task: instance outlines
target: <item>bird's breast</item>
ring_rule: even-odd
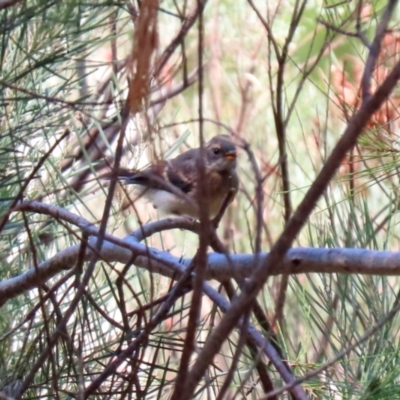
[[[182,197],[170,192],[162,190],[152,190],[145,194],[148,199],[153,205],[154,208],[166,214],[184,215],[196,218],[198,217],[198,211],[195,202],[191,203],[187,201]]]

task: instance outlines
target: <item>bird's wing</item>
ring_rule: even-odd
[[[192,192],[194,185],[194,181],[180,172],[169,166],[166,171],[166,180],[170,182],[171,184],[179,189],[183,192],[187,194],[191,192]]]
[[[160,189],[166,191],[173,192],[168,188],[169,184],[187,194],[193,190],[195,182],[196,168],[195,162],[192,162],[191,157],[185,153],[169,161],[163,161],[149,167],[141,171],[134,171],[121,168],[118,171],[118,178],[122,180],[127,184],[131,184],[144,186],[150,189]],[[111,178],[111,173],[107,175],[107,178]],[[164,180],[167,184],[163,184]]]
[[[168,191],[168,184],[166,185],[159,179],[161,179],[179,189],[186,194],[189,194],[195,190],[196,185],[198,149],[192,149],[168,161],[162,161],[145,169],[142,171],[134,171],[121,168],[118,171],[118,178],[124,181],[128,184],[132,184],[144,186],[150,189],[160,189]],[[106,178],[111,178],[111,174],[110,172]]]
[[[197,149],[193,149],[186,152],[167,162],[166,169],[163,177],[173,185],[178,188],[182,191],[187,194],[191,193],[195,187],[196,183],[197,169]]]

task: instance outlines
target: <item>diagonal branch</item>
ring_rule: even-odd
[[[251,305],[270,275],[274,266],[282,266],[283,260],[286,253],[311,213],[317,202],[336,172],[347,152],[353,148],[360,134],[374,112],[378,110],[390,94],[400,78],[400,63],[398,63],[387,77],[376,93],[364,102],[359,110],[351,119],[346,130],[334,149],[320,173],[311,186],[298,208],[289,221],[280,237],[272,249],[267,260],[258,268],[245,285],[243,292],[211,334],[205,344],[203,350],[199,355],[188,377],[186,385],[186,393],[193,394],[198,383],[203,377],[207,367],[243,314]]]

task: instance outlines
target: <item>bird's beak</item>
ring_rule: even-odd
[[[235,160],[237,156],[236,152],[232,151],[233,152],[228,152],[225,154],[225,158],[229,160],[230,161],[231,161]]]

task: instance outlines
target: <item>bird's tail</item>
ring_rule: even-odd
[[[145,175],[139,171],[130,170],[123,168],[118,168],[117,173],[113,171],[107,173],[102,176],[103,179],[108,180],[112,179],[116,176],[118,180],[122,181],[128,184],[134,184],[148,186],[150,182],[149,181],[149,177]]]

